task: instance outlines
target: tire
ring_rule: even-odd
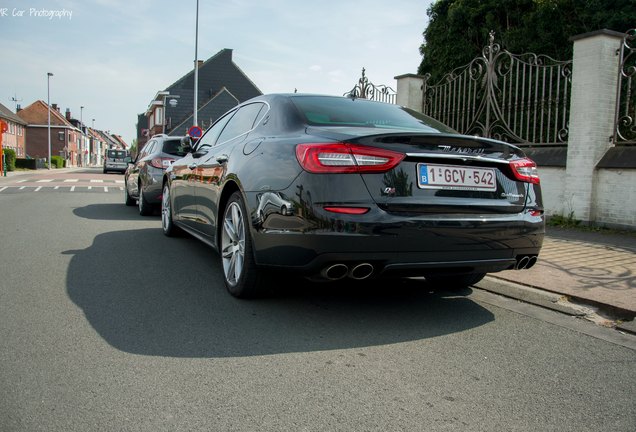
[[[225,285],[231,295],[238,298],[253,298],[263,294],[263,287],[266,281],[264,272],[255,265],[252,243],[246,209],[240,192],[234,192],[227,203],[223,213],[219,245]]]
[[[138,192],[139,190],[138,206],[140,215],[144,216],[148,216],[153,214],[153,209],[151,205],[144,199],[144,195],[142,189],[142,185],[140,181]]]
[[[128,190],[127,184],[126,182],[124,189],[124,195],[125,205],[128,206],[133,206],[136,204],[136,200],[129,195]]]
[[[426,276],[425,278],[428,283],[435,284],[438,288],[455,290],[459,289],[463,289],[475,284],[482,280],[486,274],[484,273],[473,273],[471,274],[449,275],[440,275]]]
[[[162,230],[164,234],[169,237],[173,237],[179,234],[180,231],[178,227],[174,225],[170,197],[170,191],[168,183],[165,183],[163,189],[161,209]]]

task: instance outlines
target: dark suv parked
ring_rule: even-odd
[[[154,208],[161,204],[162,190],[162,179],[165,169],[178,159],[186,154],[182,151],[181,136],[175,137],[162,134],[153,136],[140,151],[134,161],[129,164],[125,174],[125,204],[132,207],[137,201],[140,214],[145,216],[153,213]]]

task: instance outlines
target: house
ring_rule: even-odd
[[[81,131],[62,115],[59,108],[56,104],[52,104],[50,110],[50,130],[51,156],[62,156],[66,161],[67,166],[78,166],[81,137]],[[43,100],[38,100],[16,113],[27,124],[26,145],[26,153],[29,157],[38,158],[48,158],[48,117],[49,107]]]
[[[8,128],[6,132],[2,134],[2,147],[5,148],[12,149],[18,158],[26,158],[26,129],[27,123],[17,115],[4,105],[0,104],[0,119],[4,120],[7,124]],[[20,109],[18,105],[18,110]]]
[[[263,94],[258,88],[233,61],[231,49],[223,49],[204,62],[199,60],[198,69],[198,104],[197,119],[198,125],[204,130],[229,109],[247,100]],[[138,148],[142,148],[150,136],[161,133],[165,133],[169,135],[185,135],[188,129],[193,125],[194,85],[194,68],[164,90],[156,92],[144,114],[138,114],[137,132]]]

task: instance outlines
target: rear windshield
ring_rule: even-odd
[[[108,150],[107,153],[107,158],[123,159],[127,156],[127,152],[123,150]]]
[[[176,139],[172,140],[168,140],[164,141],[162,151],[164,153],[176,156],[185,156],[185,153],[182,148],[181,139]]]
[[[313,96],[300,96],[291,98],[308,125],[319,126],[376,127],[374,128],[407,129],[436,133],[456,133],[441,123],[427,116],[399,106],[371,101],[364,99],[356,99],[335,97]]]

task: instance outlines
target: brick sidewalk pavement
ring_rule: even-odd
[[[512,270],[493,274],[490,276],[561,294],[595,304],[608,306],[636,313],[636,234],[632,233],[620,234],[567,229],[548,228],[543,247],[536,265],[528,270],[516,271]]]

